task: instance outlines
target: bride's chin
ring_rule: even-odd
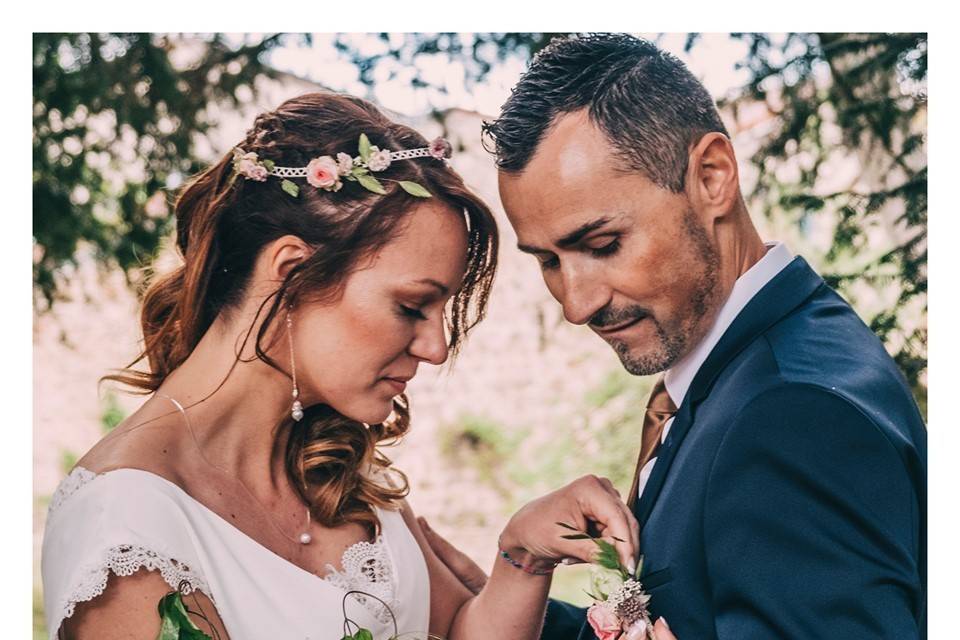
[[[348,417],[359,422],[370,424],[378,424],[387,420],[393,411],[393,399],[392,397],[385,402],[375,404],[371,402],[369,406],[361,408],[353,412]]]

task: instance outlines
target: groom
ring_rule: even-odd
[[[535,59],[494,122],[484,125],[495,146],[502,200],[522,250],[538,259],[545,282],[570,323],[586,324],[613,348],[628,371],[638,376],[662,373],[646,411],[636,475],[628,502],[640,523],[646,587],[653,617],[665,617],[678,640],[919,638],[926,635],[926,432],[909,388],[883,346],[852,310],[805,262],[780,243],[764,243],[752,224],[740,190],[736,157],[709,93],[679,61],[647,42],[622,35],[602,35],[554,42]],[[543,639],[593,639],[582,610],[552,601],[542,635]],[[463,557],[434,537],[440,554],[456,570]]]

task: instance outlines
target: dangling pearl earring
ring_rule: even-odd
[[[288,308],[287,316],[288,338],[290,354],[291,370],[293,384],[292,397],[294,398],[291,409],[291,416],[296,421],[300,421],[304,415],[302,404],[299,400],[299,389],[297,383],[294,354],[292,332],[292,306]]]

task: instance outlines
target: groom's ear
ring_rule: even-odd
[[[704,222],[713,221],[728,215],[734,210],[740,198],[739,176],[735,153],[730,139],[724,133],[712,132],[705,135],[691,147],[685,183],[685,190],[689,201]]]

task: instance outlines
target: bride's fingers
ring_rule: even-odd
[[[619,555],[621,563],[628,567],[635,566],[636,547],[629,516],[621,506],[621,502],[610,495],[596,476],[586,476],[580,480],[576,493],[577,503],[583,515],[589,519],[603,526],[605,535],[619,539],[612,541]],[[581,554],[576,556],[585,559]]]
[[[635,549],[639,549],[639,525],[628,505],[626,505],[620,493],[609,479],[605,477],[600,477],[599,480],[601,484],[611,495],[615,497],[623,511],[630,525],[631,533],[631,537]]]
[[[677,640],[675,635],[670,630],[665,618],[662,617],[657,620],[653,627],[655,639],[658,640]]]

